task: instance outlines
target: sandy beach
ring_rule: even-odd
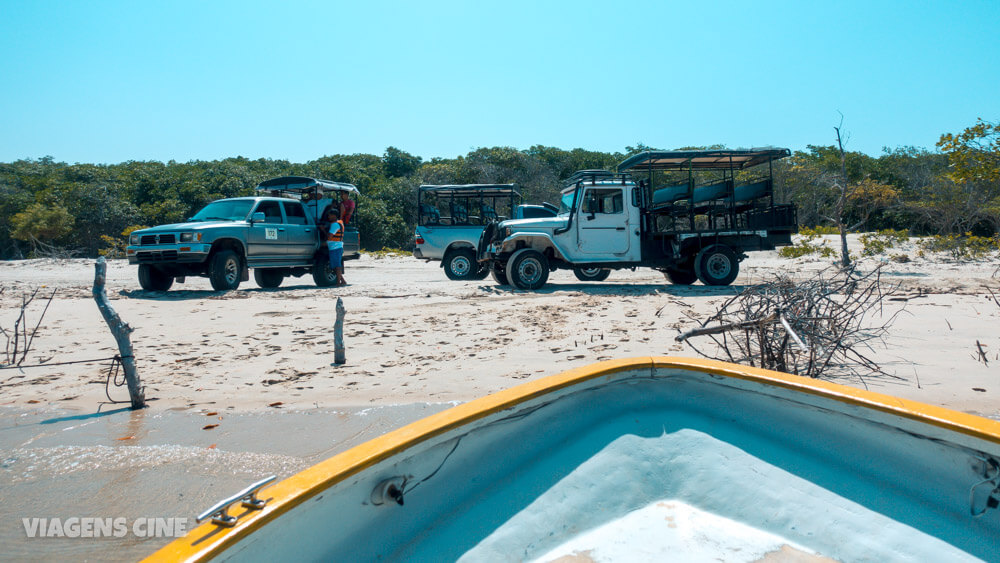
[[[233,292],[214,292],[206,279],[192,278],[164,293],[140,290],[135,267],[117,259],[108,263],[107,292],[115,311],[133,328],[132,342],[150,408],[135,414],[106,398],[108,361],[51,365],[110,358],[118,349],[91,296],[95,261],[47,259],[0,263],[0,325],[10,332],[25,294],[40,289],[25,317],[33,329],[51,293],[55,293],[23,365],[43,366],[0,371],[0,496],[8,501],[0,511],[0,539],[13,541],[15,555],[30,557],[38,552],[134,559],[168,540],[161,538],[102,544],[27,542],[19,520],[26,516],[135,513],[192,515],[206,504],[267,472],[287,476],[319,460],[394,427],[449,406],[528,381],[605,359],[655,355],[696,356],[674,337],[713,313],[721,303],[746,286],[772,280],[779,273],[803,280],[832,265],[830,258],[783,259],[774,252],[751,253],[732,287],[674,286],[653,270],[615,271],[605,283],[581,283],[569,271],[554,272],[543,291],[526,292],[484,281],[450,282],[438,265],[403,256],[379,258],[367,255],[346,265],[347,288],[316,288],[309,277],[287,279],[280,289],[259,289],[250,280]],[[883,282],[900,285],[894,300],[885,302],[883,315],[896,315],[888,339],[869,353],[892,377],[844,378],[841,383],[1000,420],[1000,312],[998,260],[959,263],[942,256],[919,257],[910,246],[911,263],[895,263],[881,257],[861,259],[862,272],[882,265]],[[337,298],[345,304],[346,365],[334,366],[333,324]],[[113,400],[128,400],[125,387],[110,387]]]
[[[446,279],[438,265],[406,257],[364,258],[347,263],[349,287],[316,288],[309,277],[287,279],[279,289],[259,289],[250,280],[231,293],[213,292],[205,278],[191,278],[167,292],[145,292],[138,287],[135,268],[122,261],[109,261],[107,291],[115,311],[131,326],[137,366],[153,408],[206,406],[243,412],[264,409],[276,402],[290,409],[465,401],[529,380],[604,359],[649,355],[696,355],[673,338],[714,312],[721,302],[748,285],[771,280],[778,272],[802,280],[829,266],[832,260],[809,257],[787,260],[773,252],[751,253],[731,287],[674,286],[653,270],[617,271],[603,283],[581,283],[568,271],[556,271],[543,291],[526,292],[484,281],[454,282]],[[1000,416],[999,339],[996,329],[1000,308],[988,291],[1000,294],[996,261],[953,263],[938,257],[899,264],[877,259],[861,259],[862,272],[883,264],[883,281],[901,286],[898,297],[885,303],[885,315],[897,314],[885,347],[870,352],[895,379],[873,377],[838,382],[990,417]],[[51,291],[56,291],[24,365],[110,358],[118,349],[92,298],[94,260],[32,260],[0,263],[1,325],[11,330],[24,294],[41,288],[25,317],[33,328]],[[107,362],[0,371],[3,406],[48,405],[85,412],[105,401]],[[348,363],[340,367],[333,364],[333,325],[337,298],[342,298],[346,309],[345,335]],[[125,388],[111,388],[113,399],[127,399]],[[987,354],[989,365],[979,358],[977,340]]]

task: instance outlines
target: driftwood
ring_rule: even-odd
[[[345,313],[345,309],[343,303],[342,298],[338,297],[336,307],[336,318],[334,330],[335,364],[340,365],[346,363],[345,350],[343,335],[343,326]]]
[[[145,406],[144,390],[137,372],[133,350],[129,335],[133,330],[127,323],[123,322],[111,306],[108,300],[105,289],[106,267],[106,261],[104,257],[99,257],[95,265],[95,279],[92,293],[99,309],[117,342],[119,353],[119,359],[122,365],[133,409],[139,409]]]
[[[895,286],[886,287],[881,281],[879,268],[863,276],[851,267],[847,271],[838,270],[828,279],[822,272],[812,279],[796,282],[782,276],[772,282],[750,287],[728,300],[710,317],[701,322],[701,326],[687,331],[677,337],[702,356],[812,377],[847,375],[859,377],[864,384],[864,375],[878,374],[891,377],[868,354],[874,343],[885,338],[895,314],[880,324],[869,323],[868,315],[882,312],[881,302],[898,290]],[[712,349],[700,349],[691,339],[699,336],[709,336],[715,345]]]

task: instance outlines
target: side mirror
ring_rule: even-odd
[[[251,216],[250,220],[251,224],[261,222],[265,222],[266,218],[265,214],[262,212],[254,212]]]

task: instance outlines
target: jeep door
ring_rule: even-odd
[[[629,225],[629,214],[625,208],[624,188],[611,186],[594,186],[584,189],[577,219],[578,229],[578,247],[581,254],[596,258],[602,256],[611,259],[628,252],[630,246]]]
[[[285,212],[285,224],[287,245],[286,256],[290,259],[298,261],[307,262],[311,260],[317,248],[318,235],[317,227],[310,224],[306,216],[305,210],[299,201],[285,201],[281,202]]]
[[[253,223],[249,229],[248,245],[247,254],[251,266],[256,262],[266,262],[283,261],[287,259],[286,252],[287,234],[282,214],[280,202],[271,200],[260,201],[252,213],[264,213],[265,221]]]

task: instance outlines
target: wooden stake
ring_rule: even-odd
[[[141,384],[136,368],[133,350],[129,335],[133,330],[128,324],[122,321],[118,315],[110,305],[105,291],[106,261],[103,256],[98,258],[95,267],[95,279],[92,293],[99,309],[117,342],[122,364],[133,409],[145,408],[144,389]]]
[[[339,365],[346,363],[344,342],[343,335],[343,325],[345,313],[345,309],[343,303],[342,298],[338,297],[336,308],[336,318],[334,330],[335,360],[335,364]]]

